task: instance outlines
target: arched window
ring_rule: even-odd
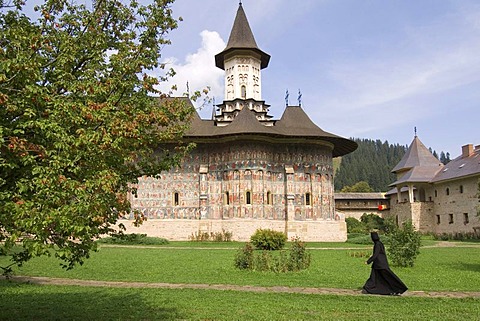
[[[272,195],[270,191],[267,191],[266,198],[266,203],[267,205],[271,205],[272,203],[272,199],[271,201]]]
[[[246,191],[246,195],[245,193],[246,199],[246,203],[247,205],[251,205],[251,191]]]
[[[179,204],[179,194],[180,193],[176,192],[174,194],[174,206],[178,206]]]
[[[450,193],[449,188],[446,188],[446,195],[449,195]]]
[[[230,205],[230,198],[229,193],[230,192],[226,191],[224,197],[224,204],[226,205]]]
[[[306,206],[310,206],[311,204],[311,193],[307,192],[305,195],[305,204]]]
[[[241,97],[242,99],[246,99],[246,86],[242,85],[241,88]]]

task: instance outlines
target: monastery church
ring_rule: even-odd
[[[183,161],[179,167],[160,173],[159,178],[147,177],[139,178],[137,197],[131,196],[132,208],[143,213],[148,218],[138,229],[124,221],[128,233],[144,233],[173,240],[186,240],[196,233],[215,233],[224,231],[233,233],[232,240],[246,241],[259,228],[268,228],[285,232],[289,238],[297,236],[304,241],[346,241],[347,232],[344,218],[335,214],[333,175],[333,158],[353,152],[358,147],[354,141],[324,131],[312,122],[301,106],[287,106],[279,120],[268,114],[270,106],[262,98],[262,83],[261,70],[268,67],[270,56],[258,47],[241,3],[240,2],[226,48],[215,56],[215,66],[225,71],[225,88],[224,99],[211,119],[203,119],[196,113],[183,139],[187,142],[194,142],[197,146]]]

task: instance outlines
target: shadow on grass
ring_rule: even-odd
[[[0,320],[131,320],[140,319],[169,320],[186,319],[174,308],[161,307],[168,305],[168,302],[158,302],[157,306],[148,305],[147,300],[139,291],[133,292],[128,289],[120,292],[116,289],[102,288],[88,289],[81,287],[45,286],[30,284],[21,284],[0,279]]]
[[[480,272],[480,264],[470,263],[460,262],[456,262],[458,263],[450,263],[445,265],[449,266],[451,269],[456,270],[463,271]]]

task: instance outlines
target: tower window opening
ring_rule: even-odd
[[[469,223],[469,217],[468,213],[463,213],[464,221],[464,223],[465,225]]]
[[[178,206],[179,204],[179,194],[180,193],[176,192],[174,194],[174,206]]]
[[[247,205],[251,205],[251,191],[247,191],[245,197],[246,195],[246,203]]]
[[[246,99],[246,86],[242,85],[241,88],[241,95],[242,99]]]
[[[267,191],[266,199],[266,203],[267,205],[271,205],[272,203],[272,195],[270,191]]]
[[[224,204],[226,205],[230,205],[230,196],[228,190],[226,193],[225,191],[225,195]]]
[[[305,195],[305,205],[310,206],[311,204],[311,195],[308,191]]]

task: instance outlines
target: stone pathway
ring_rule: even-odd
[[[85,280],[60,278],[40,277],[14,276],[9,279],[14,282],[47,285],[64,285],[79,286],[102,287],[129,288],[151,288],[184,289],[225,290],[250,292],[273,293],[288,293],[311,294],[348,295],[363,295],[360,290],[347,289],[327,288],[292,287],[278,286],[265,287],[259,286],[248,286],[221,284],[191,284],[181,283],[177,284],[171,283],[124,282],[118,281],[107,281]],[[480,292],[458,292],[436,291],[408,291],[401,296],[408,297],[452,298],[480,298]],[[2,280],[6,277],[0,277]]]

